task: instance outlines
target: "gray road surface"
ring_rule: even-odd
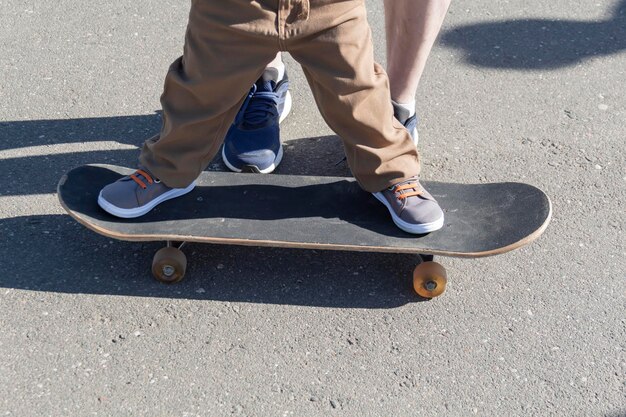
[[[408,278],[416,260],[408,256],[190,245],[188,279],[176,286],[155,283],[149,272],[151,256],[161,243],[136,244],[113,241],[90,232],[63,215],[54,193],[58,178],[72,167],[92,161],[134,166],[139,145],[159,128],[158,100],[167,66],[181,53],[188,1],[0,0],[0,310],[0,415],[23,416],[126,415],[235,416],[626,416],[626,148],[626,5],[624,1],[571,2],[455,0],[419,91],[420,134],[425,178],[457,182],[524,181],[544,188],[554,201],[554,219],[544,236],[532,246],[498,257],[475,260],[442,259],[452,279],[446,295],[430,302],[417,302]],[[287,57],[294,96],[294,110],[282,126],[287,155],[277,173],[347,175],[340,143],[320,118],[299,66]],[[368,0],[378,59],[385,63],[382,1]],[[218,160],[209,168],[223,169]]]

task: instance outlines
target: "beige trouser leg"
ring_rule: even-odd
[[[309,20],[286,23],[286,50],[301,63],[323,117],[330,127],[342,138],[348,162],[354,176],[366,191],[376,192],[407,178],[418,174],[420,169],[418,154],[408,132],[393,116],[388,79],[382,67],[374,62],[371,32],[366,19],[366,11],[362,1],[358,0],[338,2],[312,0]]]
[[[185,40],[184,54],[172,64],[167,75],[161,100],[163,111],[163,124],[160,134],[146,141],[140,156],[140,163],[169,187],[185,187],[198,177],[218,151],[227,131],[250,88],[262,73],[267,63],[274,59],[278,51],[277,34],[275,25],[276,11],[266,10],[259,4],[255,5],[246,0],[221,0],[217,1],[193,0]]]

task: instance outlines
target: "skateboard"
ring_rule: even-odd
[[[187,263],[182,247],[189,242],[252,246],[416,254],[420,261],[413,272],[413,287],[420,296],[427,298],[439,296],[444,292],[447,280],[445,268],[434,260],[434,256],[473,258],[501,254],[529,244],[542,234],[551,220],[551,200],[538,188],[522,183],[463,184],[425,181],[424,186],[437,200],[445,213],[445,223],[441,230],[425,235],[413,235],[402,231],[394,225],[386,208],[369,193],[362,190],[353,178],[247,174],[224,172],[203,172],[198,179],[196,188],[184,196],[164,202],[144,216],[133,219],[116,218],[100,208],[97,203],[98,192],[106,185],[135,170],[109,165],[86,165],[71,170],[60,179],[57,191],[61,204],[70,216],[89,229],[111,238],[129,241],[164,241],[168,244],[154,255],[152,269],[155,279],[171,284],[183,278]]]

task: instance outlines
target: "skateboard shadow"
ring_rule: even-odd
[[[0,288],[75,294],[111,295],[241,302],[318,307],[388,309],[423,300],[415,295],[411,287],[410,274],[417,262],[416,257],[409,255],[383,254],[247,247],[201,244],[191,244],[185,248],[189,261],[186,278],[178,284],[168,285],[157,282],[149,272],[153,254],[163,244],[114,241],[89,231],[66,215],[19,216],[0,220],[0,233],[7,238],[0,240],[0,251],[3,255],[3,272],[0,276]]]
[[[621,0],[615,7],[610,18],[603,21],[583,21],[536,19],[511,20],[474,24],[456,27],[441,34],[440,40],[443,45],[461,50],[465,53],[465,61],[472,65],[486,67],[533,70],[554,69],[574,65],[586,59],[614,54],[626,50],[626,0]]]
[[[66,214],[25,216],[0,219],[0,250],[3,268],[0,281],[4,293],[12,289],[77,294],[136,296],[326,307],[365,308],[393,308],[417,301],[408,278],[417,261],[412,255],[379,254],[199,244],[191,244],[184,250],[190,255],[186,279],[177,285],[163,285],[152,278],[150,267],[153,254],[163,244],[115,241],[85,229]],[[134,167],[143,141],[158,131],[161,123],[160,114],[88,118],[15,121],[0,121],[0,160],[5,180],[2,184],[1,196],[10,200],[11,196],[28,196],[35,200],[39,194],[55,194],[59,178],[73,168],[90,163],[103,163]],[[343,147],[336,136],[290,140],[285,145],[285,158],[275,174],[334,175],[350,175],[345,164],[335,165],[343,156]],[[223,170],[218,155],[209,166],[209,170]]]

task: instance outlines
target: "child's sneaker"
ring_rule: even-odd
[[[133,174],[122,178],[115,182],[104,187],[101,191],[98,198],[98,203],[102,209],[115,216],[123,218],[133,218],[141,216],[147,213],[160,203],[173,198],[181,196],[191,191],[195,186],[195,181],[186,188],[170,188],[152,176],[146,170],[139,169]]]
[[[444,215],[442,210],[434,199],[420,184],[416,176],[379,192],[372,194],[387,207],[395,224],[401,229],[409,233],[416,234],[422,234],[431,232],[439,229],[443,226],[444,220]]]
[[[266,69],[263,75],[255,84],[244,102],[226,136],[222,150],[223,161],[230,170],[237,172],[247,171],[261,173],[271,173],[282,160],[283,151],[280,139],[279,124],[291,110],[291,96],[288,90],[289,82],[286,72],[280,81],[278,81],[278,71],[274,69]]]

